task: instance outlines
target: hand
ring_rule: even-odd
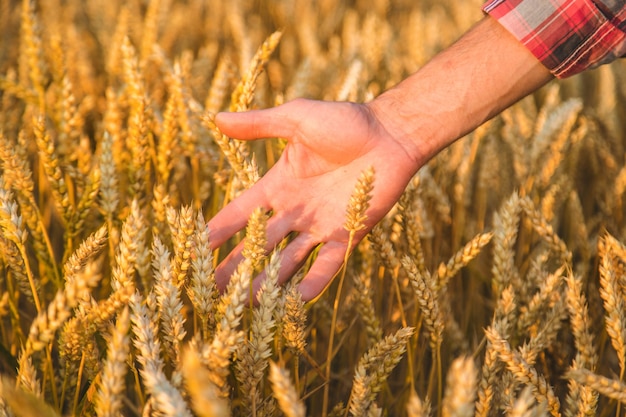
[[[345,215],[349,199],[361,173],[372,165],[375,170],[375,183],[364,229],[356,233],[353,248],[391,208],[423,161],[410,154],[408,149],[391,136],[368,105],[298,99],[272,109],[252,111],[243,113],[219,113],[216,118],[216,123],[223,133],[231,137],[244,140],[272,137],[286,138],[288,143],[278,161],[258,182],[235,199],[208,222],[212,247],[219,247],[238,231],[244,228],[253,210],[260,207],[272,213],[267,226],[267,251],[271,251],[289,233],[296,232],[297,236],[282,250],[279,280],[282,284],[296,273],[314,248],[322,244],[317,258],[299,286],[303,299],[310,300],[322,292],[341,267],[348,247],[349,233],[344,229]],[[226,257],[216,270],[217,287],[225,288],[229,278],[242,258],[243,241]],[[256,293],[265,274],[255,277],[253,286]]]

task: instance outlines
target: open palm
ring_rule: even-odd
[[[354,245],[385,215],[397,200],[420,164],[383,127],[370,109],[365,105],[349,103],[325,102],[299,99],[271,109],[238,113],[222,113],[217,115],[216,122],[221,130],[228,136],[243,140],[272,137],[286,138],[288,143],[278,162],[252,187],[230,203],[208,222],[213,248],[218,247],[246,225],[248,218],[256,208],[261,207],[272,214],[267,227],[267,251],[273,249],[284,237],[293,232],[297,234],[282,252],[280,282],[286,281],[297,271],[314,248],[322,244],[316,260],[299,286],[304,300],[312,299],[322,291],[341,267],[348,245],[348,232],[343,228],[348,202],[357,180],[363,171],[372,165],[376,174],[373,193],[364,228],[355,237]],[[223,288],[239,262],[243,259],[241,242],[222,262],[216,272],[217,285]],[[259,288],[262,277],[258,276],[254,284],[255,290]]]

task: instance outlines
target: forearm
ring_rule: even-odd
[[[534,56],[497,22],[490,17],[486,17],[456,43],[438,55],[416,73],[370,102],[368,106],[388,132],[403,144],[416,163],[416,170],[439,151],[517,101],[539,88],[552,78],[551,74]]]

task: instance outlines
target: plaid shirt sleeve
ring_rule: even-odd
[[[497,20],[522,43],[558,78],[565,78],[586,70],[612,61],[617,58],[626,56],[626,0],[487,0],[482,9]]]

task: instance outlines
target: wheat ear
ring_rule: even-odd
[[[220,395],[225,398],[228,396],[228,381],[230,359],[237,346],[241,342],[243,335],[241,331],[237,329],[241,321],[244,308],[249,295],[248,289],[251,282],[250,265],[247,260],[240,264],[230,280],[225,293],[217,309],[221,316],[215,334],[211,343],[203,347],[201,352],[203,360],[210,371],[210,379],[219,391]]]
[[[434,287],[433,279],[429,276],[424,276],[418,269],[414,262],[409,257],[405,256],[402,260],[402,264],[408,275],[412,286],[415,292],[421,310],[424,316],[424,322],[429,332],[430,340],[430,344],[434,354],[439,351],[443,338],[443,333],[445,325]]]
[[[155,281],[154,286],[161,322],[162,335],[161,339],[164,343],[164,350],[168,359],[170,359],[175,369],[179,369],[180,365],[180,352],[181,344],[186,334],[184,327],[185,323],[183,312],[183,305],[181,298],[180,289],[175,285],[174,280],[169,252],[161,242],[158,236],[154,236],[152,248],[153,258],[153,274]]]
[[[408,340],[413,335],[414,329],[409,327],[407,328],[402,328],[394,334],[388,336],[381,340],[369,349],[360,359],[356,369],[348,408],[351,414],[356,417],[364,415],[368,412],[377,394],[381,389],[389,374],[401,359],[405,351]]]
[[[104,246],[106,239],[106,227],[101,227],[98,231],[87,239],[68,260],[64,267],[64,272],[66,283],[64,290],[59,290],[45,312],[40,313],[32,322],[25,351],[30,353],[43,349],[52,339],[54,334],[71,314],[71,309],[78,305],[79,300],[88,289],[96,286],[100,280],[100,275],[92,275],[86,280],[78,279],[77,275],[85,265],[88,259],[96,253]]]
[[[598,356],[595,350],[591,328],[592,321],[589,312],[587,300],[582,288],[582,279],[574,274],[571,270],[566,277],[567,288],[566,289],[566,303],[570,317],[570,322],[574,336],[577,350],[580,355],[580,365],[590,370],[594,371],[598,362]]]
[[[277,31],[270,35],[259,48],[249,64],[248,69],[234,90],[231,96],[231,100],[230,111],[244,111],[248,109],[253,97],[258,77],[261,73],[264,66],[268,61],[270,56],[277,46],[282,36],[282,31]]]
[[[537,404],[534,398],[530,387],[527,387],[522,390],[519,396],[507,414],[508,417],[543,417],[546,415],[545,408],[542,404]]]
[[[187,293],[192,304],[195,312],[201,323],[201,340],[207,340],[210,328],[213,330],[214,324],[214,318],[213,311],[216,300],[218,296],[214,273],[213,262],[213,255],[209,243],[209,231],[201,211],[199,211],[196,216],[195,231],[193,237],[193,242],[191,262],[191,275],[190,284],[187,288]]]
[[[248,221],[244,243],[244,247],[242,253],[245,258],[249,260],[251,265],[254,270],[261,266],[266,256],[265,256],[267,241],[266,232],[268,216],[263,209],[257,208],[252,213]]]
[[[39,282],[33,274],[27,253],[26,246],[28,234],[24,227],[22,217],[19,213],[18,206],[13,194],[5,185],[4,177],[0,174],[0,230],[3,232],[0,235],[0,242],[10,268],[17,281],[20,290],[31,299],[37,310],[39,315],[42,311],[39,293],[40,286]]]
[[[229,86],[234,78],[234,66],[230,57],[227,53],[220,57],[216,70],[212,78],[210,89],[205,102],[205,109],[210,113],[214,114],[221,110],[223,105],[225,96]]]
[[[560,256],[562,260],[567,266],[571,266],[572,254],[563,241],[556,233],[551,225],[547,221],[541,213],[536,209],[534,204],[529,197],[524,197],[520,199],[520,205],[525,214],[529,219],[533,228],[546,242],[554,252]]]
[[[431,414],[431,406],[428,400],[422,401],[418,395],[413,391],[412,391],[409,397],[406,408],[407,413],[408,417],[429,417]]]
[[[169,224],[174,248],[174,258],[172,264],[172,274],[175,286],[180,287],[187,283],[187,277],[190,266],[190,260],[195,221],[192,210],[190,206],[182,206],[178,212],[174,209],[170,207],[166,207],[166,212],[167,220]]]
[[[132,197],[142,201],[145,197],[147,181],[149,177],[149,165],[150,151],[147,126],[145,89],[137,61],[136,52],[129,39],[125,37],[121,45],[124,80],[127,87],[130,107],[128,121],[127,148],[131,155],[129,167],[130,192]]]
[[[282,335],[286,346],[298,354],[302,354],[306,346],[306,310],[301,295],[296,286],[290,282],[282,291],[283,295],[284,310],[280,324],[282,328]]]
[[[477,370],[473,361],[471,358],[457,358],[452,363],[448,372],[447,379],[447,385],[442,406],[442,417],[470,417],[474,415],[474,404],[476,396],[477,384]]]
[[[546,402],[549,410],[550,414],[556,417],[560,417],[560,403],[553,390],[542,376],[522,358],[520,354],[512,350],[508,342],[492,327],[486,330],[487,338],[497,352],[499,357],[513,375],[515,379],[522,383],[529,384],[532,388],[534,394],[539,402]]]
[[[256,182],[259,178],[256,163],[254,159],[248,159],[247,154],[243,152],[235,142],[221,132],[215,123],[213,114],[206,113],[201,116],[201,120],[203,124],[208,130],[212,132],[213,137],[228,161],[235,174],[245,188],[248,188]]]
[[[26,78],[28,77],[33,88],[36,92],[39,99],[39,107],[43,111],[45,98],[44,75],[46,70],[43,58],[43,53],[42,42],[40,32],[40,25],[34,10],[34,3],[30,0],[23,0],[20,30],[20,56],[24,60],[20,62],[20,76],[22,84],[26,84]]]
[[[56,283],[60,285],[61,278],[58,276],[57,267],[49,238],[36,202],[33,195],[34,183],[31,170],[28,163],[25,149],[17,143],[12,143],[0,132],[0,158],[3,168],[4,180],[15,191],[22,215],[31,235],[33,247],[40,262],[46,266]]]
[[[623,250],[621,244],[612,236],[607,233],[599,240],[600,270],[600,294],[604,302],[606,329],[611,341],[613,347],[617,353],[620,370],[620,380],[623,378],[626,366],[626,305],[618,276],[622,274],[618,271],[619,264],[625,261],[616,255]]]
[[[55,147],[55,143],[47,132],[45,120],[44,116],[41,115],[34,120],[34,132],[39,152],[39,155],[56,204],[59,209],[61,215],[67,225],[70,221],[73,215],[74,211],[70,198],[68,188]]]
[[[177,139],[179,128],[177,121],[178,111],[174,96],[170,95],[166,103],[163,117],[162,130],[157,147],[157,162],[156,166],[161,184],[166,188],[170,182],[170,177],[174,167],[174,163],[173,158],[178,144]]]
[[[160,355],[161,345],[157,336],[158,332],[148,310],[141,300],[139,294],[135,293],[130,298],[132,330],[134,335],[133,343],[137,351],[137,359],[142,367],[141,371],[142,380],[154,400],[157,409],[162,415],[192,417],[181,394],[166,377],[163,370],[164,365]]]
[[[270,373],[269,378],[272,384],[273,395],[277,400],[280,408],[287,417],[305,417],[305,409],[304,405],[299,398],[297,393],[290,379],[288,371],[279,365],[272,361],[270,361]]]
[[[468,242],[465,246],[455,253],[446,264],[441,263],[438,268],[437,273],[437,284],[435,290],[438,291],[446,287],[448,282],[453,276],[457,274],[459,270],[465,266],[479,254],[484,246],[486,246],[491,240],[494,234],[490,232],[476,235],[473,239]]]
[[[236,364],[236,376],[240,383],[241,391],[244,395],[242,402],[245,414],[255,415],[256,411],[262,400],[261,391],[259,387],[263,378],[265,370],[268,365],[267,360],[272,355],[271,344],[274,339],[274,330],[277,324],[274,315],[280,291],[278,284],[278,274],[280,267],[280,258],[278,252],[274,252],[271,257],[266,272],[266,278],[263,282],[257,297],[260,305],[254,310],[249,338],[240,347],[237,355],[239,359]]]
[[[572,379],[582,385],[587,386],[607,397],[618,401],[623,404],[626,404],[626,384],[618,380],[612,379],[596,374],[589,370],[580,368],[582,369],[573,369],[567,372],[565,376],[567,378]]]
[[[190,398],[193,409],[198,416],[203,417],[231,417],[231,413],[229,400],[220,396],[219,389],[214,385],[210,370],[206,368],[196,345],[192,342],[182,351],[182,371],[184,376],[186,388]]]
[[[517,289],[520,285],[519,271],[515,265],[515,255],[514,246],[517,239],[520,214],[519,197],[517,193],[513,193],[509,198],[501,207],[494,216],[493,225],[494,232],[493,243],[493,264],[492,268],[493,278],[493,282],[497,295],[510,284],[515,285]]]
[[[498,360],[498,353],[488,340],[485,351],[485,356],[481,371],[481,378],[478,387],[476,406],[476,417],[484,417],[488,416],[491,409],[491,405],[494,398],[497,378],[501,368],[501,364]],[[497,330],[499,334],[508,336],[515,323],[515,316],[517,312],[516,302],[512,286],[509,286],[503,289],[498,300],[491,326]]]
[[[373,344],[382,339],[383,332],[380,321],[377,315],[372,298],[372,286],[370,277],[363,273],[358,273],[354,275],[354,280],[356,299],[357,303],[356,306],[360,317],[363,321],[365,325],[365,329],[368,336],[369,344]]]
[[[96,413],[97,417],[110,417],[117,416],[121,412],[123,400],[122,395],[125,388],[125,378],[127,371],[126,363],[130,352],[130,342],[128,333],[130,328],[130,315],[128,307],[125,307],[119,315],[115,326],[111,326],[111,337],[108,349],[107,358],[103,366],[102,375],[95,403]]]
[[[560,292],[560,287],[563,282],[563,273],[565,268],[562,266],[554,272],[549,274],[545,278],[541,279],[539,291],[534,294],[528,304],[520,307],[520,315],[518,325],[518,329],[529,329],[532,325],[536,326],[540,322],[541,318],[545,315],[546,309],[553,308],[555,304],[556,298]]]

